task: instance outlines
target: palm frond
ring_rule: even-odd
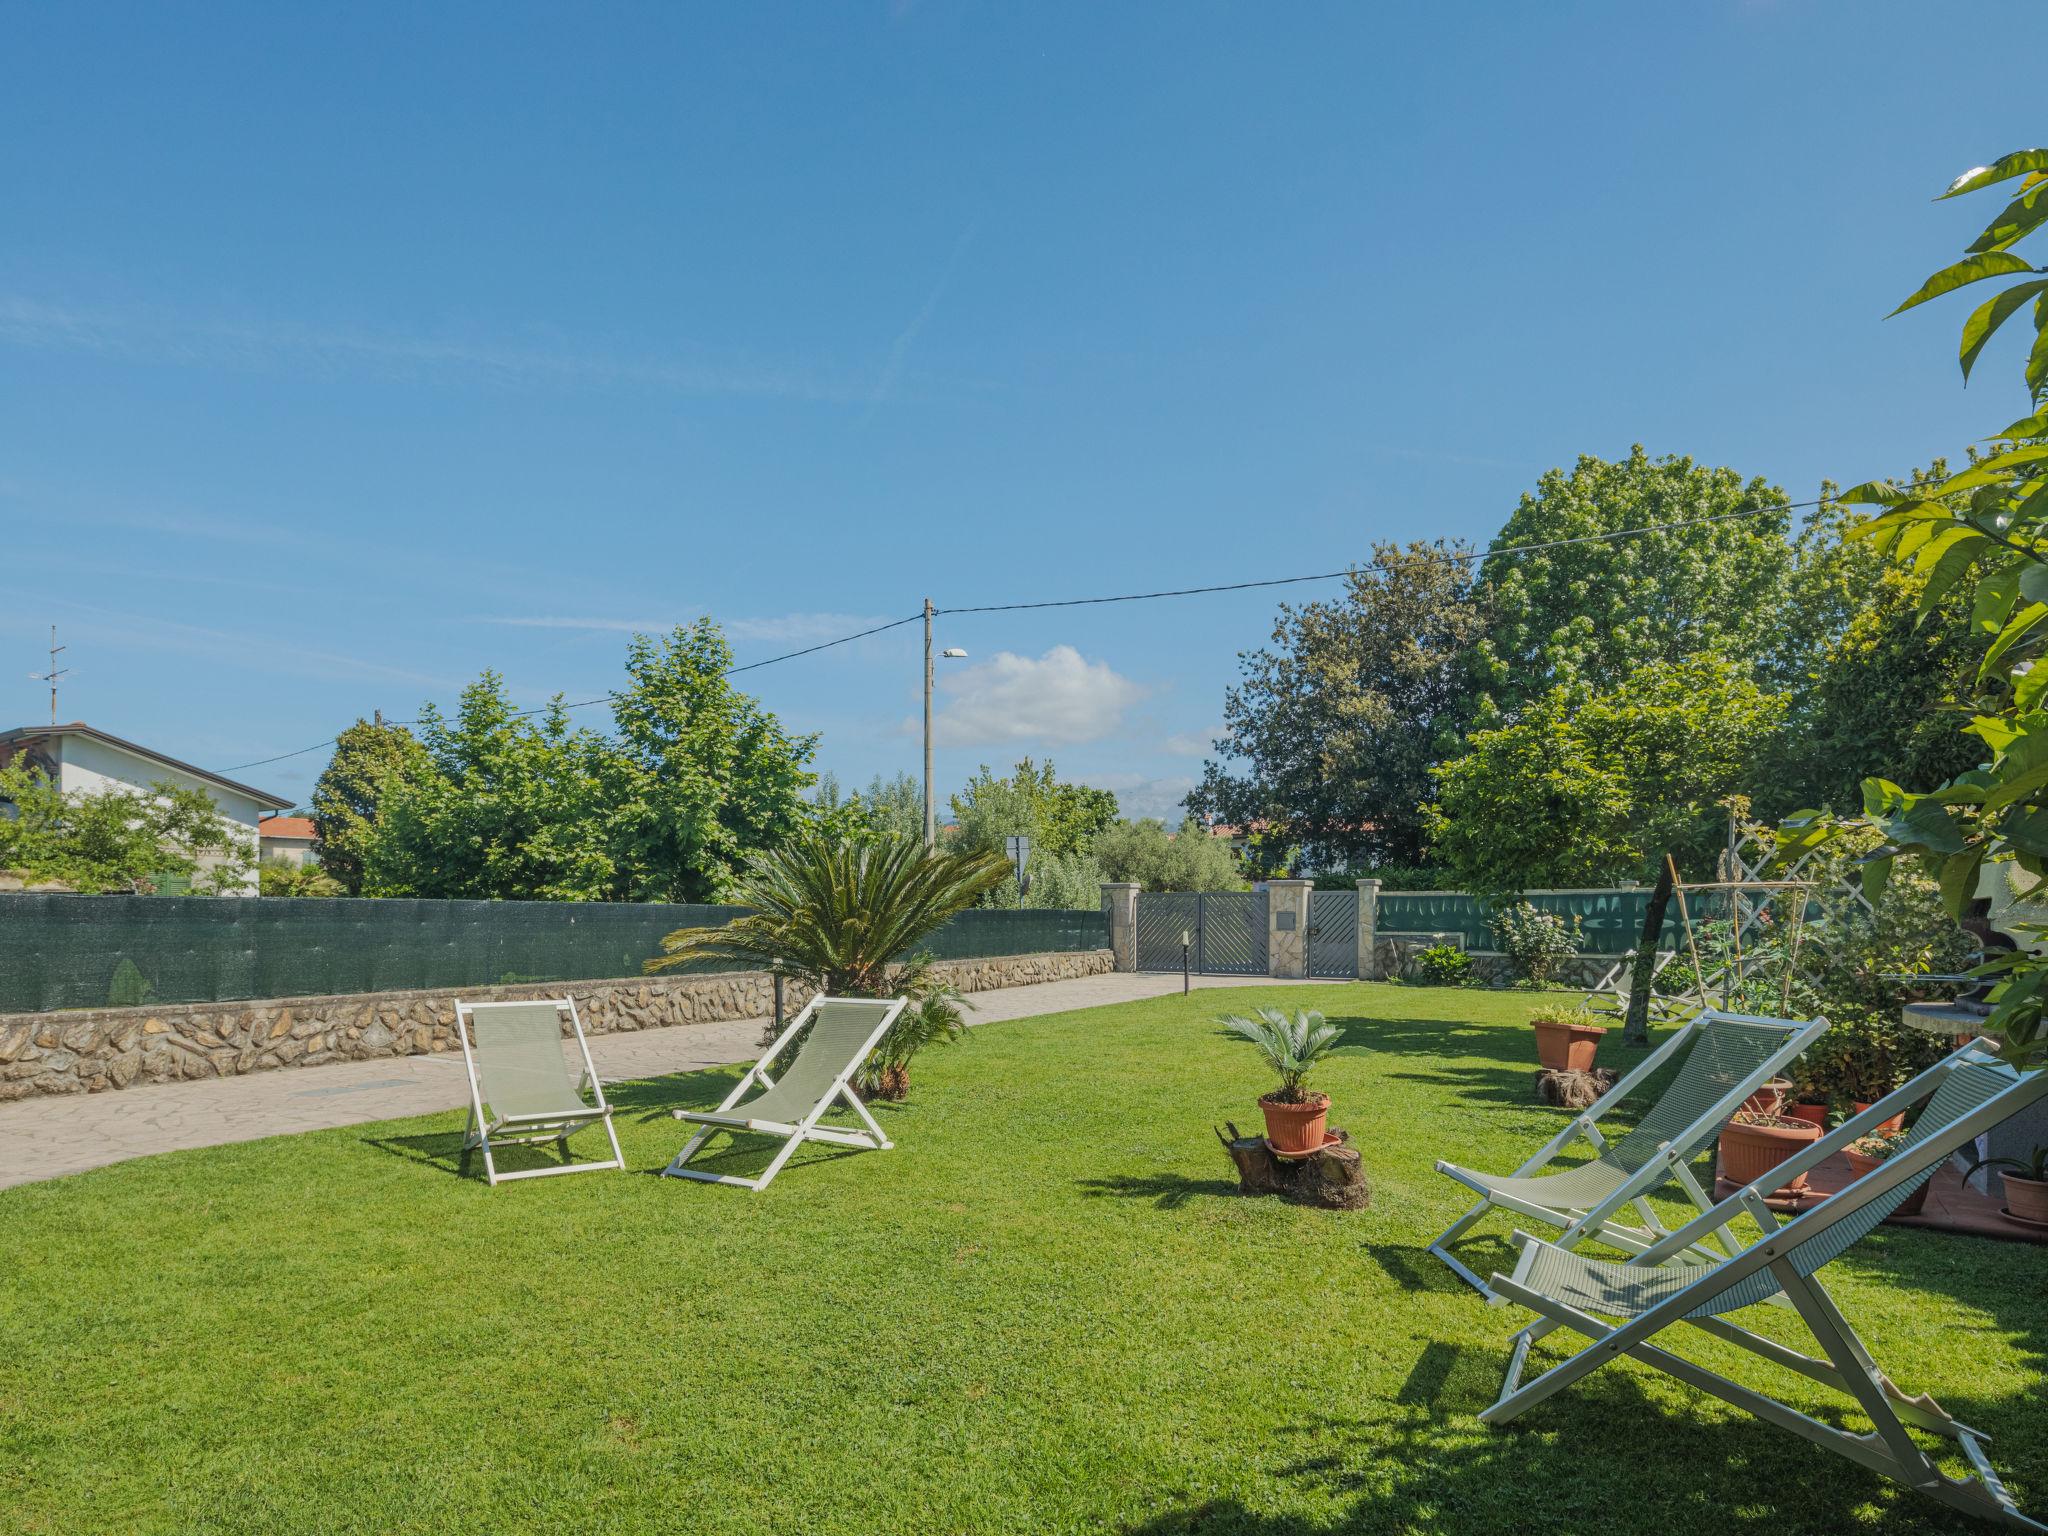
[[[1320,1011],[1306,1010],[1290,1015],[1275,1007],[1256,1008],[1251,1016],[1233,1015],[1221,1019],[1223,1026],[1254,1044],[1281,1082],[1280,1098],[1300,1097],[1307,1074],[1341,1038],[1342,1030],[1328,1023]]]
[[[679,929],[662,939],[663,955],[646,963],[650,972],[711,963],[771,970],[839,995],[882,996],[893,979],[890,969],[949,918],[1008,875],[1010,865],[1000,855],[928,853],[916,839],[900,838],[858,843],[832,840],[809,830],[758,859],[736,885],[733,901],[752,910],[724,925]]]

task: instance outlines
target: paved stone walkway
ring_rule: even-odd
[[[39,1097],[0,1106],[0,1188],[75,1173],[140,1156],[426,1114],[461,1106],[467,1101],[467,1082],[459,1052],[342,1063],[76,1095]],[[726,1065],[757,1056],[766,1018],[591,1036],[592,1057],[605,1081],[622,1081]],[[1181,987],[1179,976],[1122,973],[1087,977],[973,993],[972,1024],[1029,1017],[1170,994]],[[1269,977],[1194,977],[1197,988],[1280,985]]]

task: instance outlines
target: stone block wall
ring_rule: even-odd
[[[456,1050],[453,1002],[572,997],[589,1035],[772,1016],[773,980],[765,971],[702,976],[667,976],[354,995],[0,1015],[0,1102],[39,1093],[66,1094],[128,1087],[136,1084],[231,1076],[253,1071]],[[1114,967],[1107,949],[939,962],[937,971],[961,990],[976,991],[1105,973]],[[792,986],[784,999],[791,1013],[810,996]]]

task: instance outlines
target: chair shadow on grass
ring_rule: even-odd
[[[480,1148],[464,1148],[464,1132],[448,1132],[363,1138],[363,1144],[393,1156],[480,1183],[486,1180]],[[500,1175],[528,1169],[598,1161],[610,1156],[601,1128],[588,1127],[571,1137],[566,1157],[556,1143],[493,1146],[493,1156]],[[587,1138],[594,1135],[603,1151],[592,1154]]]
[[[1077,1180],[1077,1185],[1087,1198],[1118,1198],[1148,1200],[1159,1210],[1177,1210],[1199,1196],[1239,1196],[1237,1182],[1222,1178],[1192,1178],[1171,1172],[1147,1175],[1114,1175]]]
[[[1475,1414],[1494,1400],[1506,1356],[1505,1341],[1487,1345],[1426,1344],[1394,1397],[1350,1412],[1313,1413],[1269,1431],[1277,1455],[1265,1470],[1278,1481],[1330,1500],[1332,1513],[1318,1517],[1261,1511],[1232,1496],[1195,1502],[1122,1527],[1124,1536],[1372,1536],[1400,1530],[1478,1536],[1508,1531],[1573,1536],[1592,1530],[1756,1533],[1771,1536],[1848,1529],[1852,1510],[1878,1505],[1870,1528],[1922,1532],[1993,1528],[1957,1518],[1944,1507],[1768,1424],[1653,1399],[1630,1371],[1606,1368],[1530,1412],[1527,1419],[1495,1430],[1476,1423]]]
[[[1402,1287],[1404,1293],[1420,1292],[1477,1294],[1447,1266],[1424,1248],[1407,1245],[1369,1242],[1361,1245],[1361,1251]],[[1490,1247],[1496,1249],[1509,1269],[1513,1267],[1516,1251],[1504,1236],[1496,1239],[1487,1234],[1471,1235],[1459,1245],[1458,1256],[1471,1267],[1485,1272],[1478,1261]]]

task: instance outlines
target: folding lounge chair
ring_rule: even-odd
[[[759,1190],[767,1187],[799,1145],[808,1140],[881,1151],[894,1146],[850,1086],[850,1079],[906,1006],[908,1001],[818,998],[805,1007],[714,1112],[674,1110],[674,1117],[700,1126],[663,1174]],[[747,1179],[684,1166],[711,1136],[720,1131],[749,1131],[785,1138],[785,1143],[758,1177]],[[863,1132],[818,1123],[836,1101],[844,1101],[867,1128]],[[770,1064],[801,1034],[802,1042],[779,1079],[770,1075]],[[743,1106],[739,1101],[757,1084],[765,1090]]]
[[[1494,1275],[1492,1292],[1536,1312],[1540,1319],[1517,1335],[1500,1397],[1478,1417],[1492,1425],[1504,1424],[1623,1353],[1961,1510],[2023,1530],[2048,1531],[2021,1513],[1982,1452],[1982,1433],[1958,1422],[1929,1396],[1908,1397],[1884,1374],[1819,1282],[1818,1272],[1872,1229],[1974,1137],[2048,1096],[2048,1072],[2017,1073],[1979,1044],[1964,1048],[1649,1249],[1618,1263],[1598,1262],[1518,1232],[1521,1255],[1512,1276]],[[1772,1364],[1843,1392],[1873,1421],[1872,1432],[1854,1435],[1672,1353],[1659,1338],[1680,1322],[1749,1350]],[[1781,1226],[1762,1198],[1769,1188],[1808,1170],[1930,1092],[1933,1098],[1912,1128],[1906,1146],[1867,1175]],[[1729,1322],[1726,1314],[1765,1301],[1794,1308],[1820,1346],[1822,1357],[1809,1356]],[[1753,1246],[1709,1268],[1667,1262],[1687,1245],[1740,1213],[1749,1213],[1765,1234]],[[1531,1342],[1560,1327],[1585,1336],[1588,1344],[1526,1385],[1520,1382]],[[1953,1439],[1970,1465],[1971,1475],[1951,1479],[1909,1435],[1909,1427]]]
[[[472,1104],[463,1150],[482,1148],[488,1183],[568,1173],[623,1168],[623,1159],[606,1100],[573,1001],[565,1000],[456,1004],[457,1031],[469,1077]],[[602,1124],[612,1147],[610,1160],[498,1172],[493,1156],[493,1148],[555,1141],[567,1159],[569,1135],[594,1124]],[[560,1020],[567,1015],[585,1069],[579,1085],[564,1057]],[[594,1105],[583,1098],[586,1087],[594,1094]]]
[[[1687,1023],[1509,1176],[1486,1175],[1440,1159],[1436,1169],[1479,1193],[1480,1200],[1430,1245],[1430,1251],[1484,1294],[1488,1286],[1448,1248],[1495,1207],[1563,1230],[1555,1242],[1567,1250],[1590,1238],[1627,1252],[1640,1251],[1667,1232],[1645,1197],[1674,1181],[1702,1211],[1712,1204],[1688,1165],[1746,1099],[1804,1051],[1829,1026],[1823,1017],[1805,1023],[1708,1011]],[[1610,1144],[1598,1129],[1597,1120],[1682,1051],[1687,1052],[1674,1080],[1634,1129]],[[1593,1160],[1555,1173],[1540,1171],[1581,1136],[1597,1151]],[[1686,1255],[1708,1264],[1726,1254],[1695,1246]],[[1642,1226],[1617,1217],[1632,1204]],[[1740,1246],[1723,1234],[1726,1252]]]

